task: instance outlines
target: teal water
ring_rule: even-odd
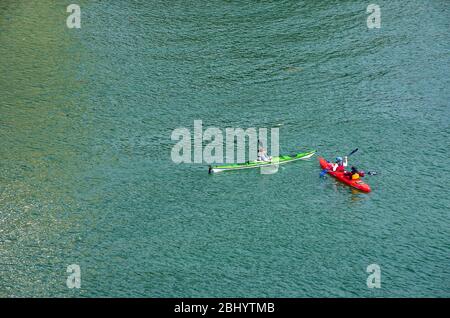
[[[450,204],[448,186],[450,71],[450,7],[446,1],[379,1],[382,18],[381,29],[367,29],[367,3],[361,1],[191,1],[78,1],[82,10],[82,29],[66,29],[66,4],[45,0],[30,4],[26,1],[1,1],[0,12],[0,297],[44,296],[71,297],[113,296],[144,297],[432,297],[450,297]],[[319,155],[330,158],[359,149],[349,163],[380,174],[365,178],[374,191],[369,194],[356,193],[328,177],[320,180],[317,159],[289,164],[273,175],[262,175],[252,170],[208,176],[206,165],[172,163],[170,132],[179,127],[191,128],[197,118],[206,127],[280,127],[281,154],[317,148]],[[71,264],[81,265],[81,289],[66,288],[66,267]],[[381,267],[381,289],[368,289],[366,267],[374,262]]]

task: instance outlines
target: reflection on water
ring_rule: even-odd
[[[8,2],[0,3],[1,21],[3,16],[9,16],[8,23],[1,22],[0,43],[0,88],[0,131],[2,135],[0,142],[1,149],[0,190],[0,255],[2,266],[0,278],[0,296],[33,296],[49,294],[49,289],[56,295],[64,288],[59,283],[77,238],[80,203],[75,197],[82,187],[78,174],[85,169],[84,155],[90,128],[82,123],[81,118],[87,115],[83,97],[86,87],[76,81],[79,55],[68,55],[76,45],[76,41],[60,27],[65,15],[64,5],[42,0],[30,6],[27,2],[16,2],[10,6]]]
[[[351,199],[353,202],[366,200],[370,194],[366,193],[363,192],[353,188],[350,188],[351,192]]]

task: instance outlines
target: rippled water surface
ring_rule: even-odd
[[[450,7],[447,1],[379,1],[382,17],[381,29],[367,29],[367,2],[357,1],[82,1],[82,29],[66,28],[66,4],[59,1],[2,1],[0,5],[0,296],[62,296],[200,297],[207,296],[332,297],[387,297],[450,296],[449,166],[450,70]],[[317,159],[285,165],[274,175],[262,175],[252,170],[209,176],[205,165],[174,164],[170,158],[172,130],[179,127],[191,128],[198,118],[205,127],[280,127],[281,154],[317,148],[319,155],[330,158],[360,149],[350,160],[361,169],[378,171],[378,175],[365,177],[374,192],[367,194],[356,193],[328,177],[320,179]],[[366,267],[374,262],[382,268],[382,289],[368,289]],[[66,267],[71,264],[81,265],[82,289],[68,289]]]

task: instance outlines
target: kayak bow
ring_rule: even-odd
[[[274,157],[271,161],[259,161],[257,160],[244,163],[231,164],[227,165],[215,166],[209,166],[209,173],[216,173],[224,171],[229,171],[256,168],[264,166],[273,166],[287,163],[292,162],[299,160],[304,160],[309,158],[313,156],[316,151],[308,151],[310,152],[299,153],[292,155],[282,155],[278,157]]]

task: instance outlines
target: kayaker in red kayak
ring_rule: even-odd
[[[345,177],[346,176],[351,180],[357,180],[364,176],[364,172],[362,171],[358,171],[356,167],[352,166],[350,171],[346,171],[345,169],[348,165],[348,159],[346,155],[343,160],[342,157],[337,157],[335,163],[331,163],[331,165],[332,171],[337,172],[343,172]]]
[[[357,148],[350,153],[345,158],[345,162],[341,157],[337,157],[335,163],[330,162],[321,157],[318,158],[320,165],[323,170],[320,174],[320,178],[321,177],[328,173],[330,175],[342,182],[350,186],[359,190],[367,193],[371,192],[371,187],[359,178],[364,177],[364,171],[358,171],[356,167],[352,167],[350,171],[346,171],[344,167],[348,165],[347,158],[359,150]],[[375,175],[375,172],[369,172],[368,175]]]
[[[365,175],[363,171],[358,171],[358,169],[356,167],[352,166],[350,172],[346,171],[344,171],[344,175],[350,179],[351,180],[357,180],[361,178],[359,177],[364,177],[364,175]]]
[[[348,163],[348,161],[347,156],[345,156],[343,161],[342,157],[337,157],[335,163],[331,163],[333,172],[334,171],[341,172],[345,172],[345,167],[347,167]]]
[[[364,172],[358,171],[356,167],[352,167],[351,171],[346,171],[344,168],[344,171],[333,171],[333,165],[336,166],[336,164],[327,161],[323,158],[319,157],[319,162],[322,169],[321,175],[322,177],[322,173],[327,173],[334,177],[340,181],[352,187],[367,193],[371,191],[370,186],[362,181],[360,178],[364,176]],[[338,166],[337,165],[336,169],[343,169]],[[342,167],[344,163],[343,161]]]

